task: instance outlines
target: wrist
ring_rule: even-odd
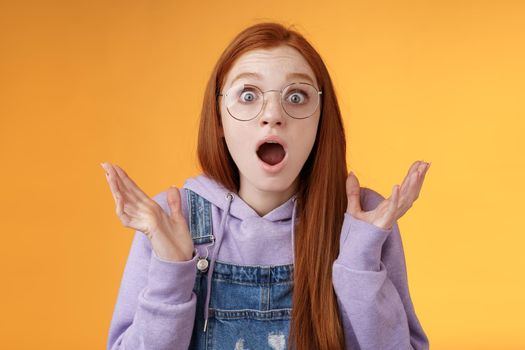
[[[165,250],[157,251],[154,249],[155,254],[159,259],[172,262],[179,262],[192,260],[195,256],[195,250],[190,254],[192,255],[183,254],[173,251],[167,251]]]

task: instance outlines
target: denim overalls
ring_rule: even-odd
[[[188,225],[196,248],[201,258],[207,256],[205,246],[214,244],[213,257],[205,259],[210,262],[206,271],[197,270],[193,291],[197,294],[197,305],[193,332],[189,349],[204,350],[234,350],[249,349],[282,350],[287,349],[292,306],[293,264],[268,266],[256,266],[236,265],[216,260],[222,238],[221,233],[225,235],[224,224],[229,215],[229,208],[235,194],[228,193],[224,199],[228,201],[228,208],[224,214],[218,236],[212,232],[211,203],[203,197],[186,188],[189,220]],[[210,279],[211,288],[207,287]],[[206,293],[211,289],[211,294]]]

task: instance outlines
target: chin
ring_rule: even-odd
[[[292,186],[294,178],[288,175],[284,174],[276,174],[274,175],[268,175],[258,176],[257,179],[253,185],[261,191],[276,192],[284,192],[288,190]]]

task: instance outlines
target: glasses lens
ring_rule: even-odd
[[[241,120],[250,120],[257,116],[261,110],[263,105],[263,94],[260,89],[253,85],[239,83],[231,87],[227,92],[225,98],[225,104],[230,114],[235,118]],[[314,113],[319,103],[319,94],[315,87],[306,83],[294,83],[287,86],[282,93],[282,105],[287,114],[294,118],[301,119],[307,118]]]
[[[225,105],[232,116],[241,120],[249,120],[255,117],[261,109],[263,102],[263,96],[261,91],[256,86],[244,84],[240,83],[231,87],[226,94],[225,99]]]
[[[303,83],[295,83],[290,85],[283,91],[282,102],[283,107],[285,110],[291,117],[301,119],[307,118],[315,112],[319,102],[319,94],[315,87],[309,84]]]

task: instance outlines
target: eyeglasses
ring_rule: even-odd
[[[281,105],[285,112],[291,117],[297,119],[304,119],[310,117],[316,110],[319,104],[322,92],[309,83],[292,83],[286,86],[281,90],[269,90],[263,91],[255,85],[239,83],[229,88],[226,93],[217,95],[224,97],[224,102],[229,114],[235,119],[242,121],[248,121],[257,117],[262,110],[265,101],[264,94],[270,91],[275,91],[280,93],[280,99]]]

